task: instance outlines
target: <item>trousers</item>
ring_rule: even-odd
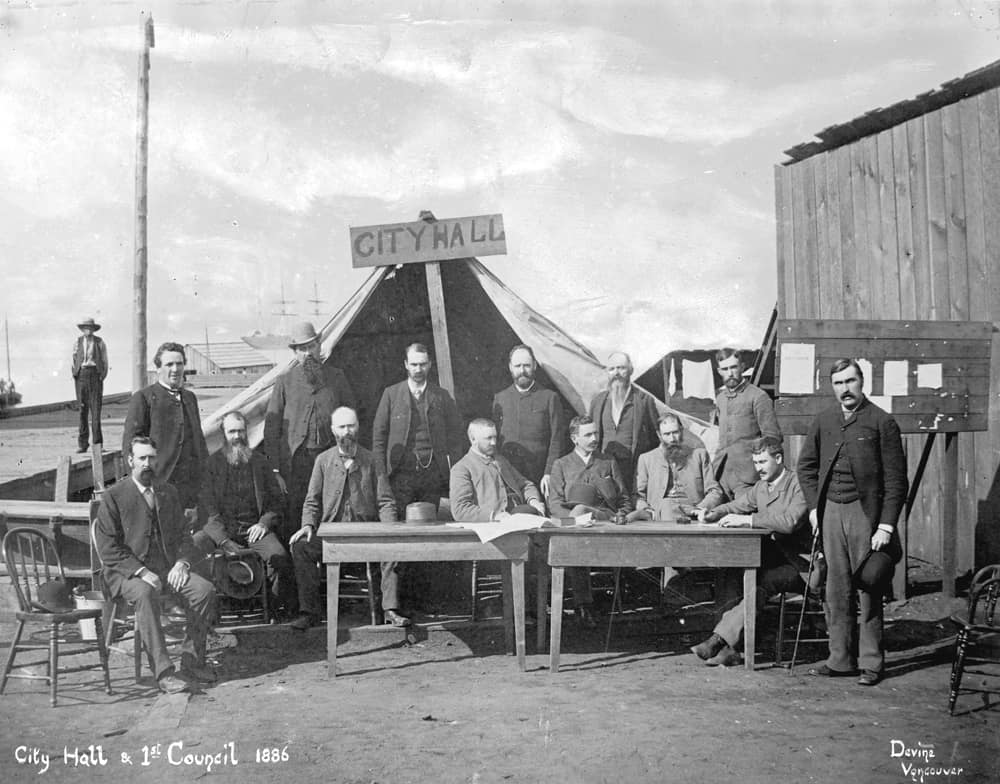
[[[292,544],[292,557],[298,589],[299,611],[315,617],[325,616],[325,609],[320,600],[320,564],[322,557],[322,540],[314,534],[311,540],[301,539]],[[382,562],[380,566],[381,578],[381,605],[384,610],[400,610],[398,585],[399,581],[398,564],[394,562]]]
[[[101,423],[101,418],[103,398],[103,383],[97,367],[81,367],[76,382],[77,399],[80,405],[80,411],[78,441],[78,446],[81,450],[85,450],[89,447],[91,435],[94,444],[103,444],[103,437]]]

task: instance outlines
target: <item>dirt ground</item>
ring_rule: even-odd
[[[158,696],[148,676],[137,686],[131,676],[131,657],[117,652],[112,658],[115,695],[108,697],[93,680],[94,671],[67,676],[58,707],[51,709],[42,683],[14,680],[0,701],[0,781],[244,782],[265,781],[380,783],[427,782],[692,782],[734,779],[745,782],[1000,782],[1000,707],[985,709],[979,696],[964,696],[960,715],[949,717],[946,708],[954,628],[946,617],[959,604],[932,593],[890,605],[887,624],[888,676],[877,688],[862,688],[853,680],[808,677],[808,662],[791,671],[773,666],[773,615],[762,618],[756,670],[707,668],[686,650],[710,629],[711,617],[696,614],[667,617],[651,610],[620,621],[605,653],[605,628],[585,633],[566,621],[561,672],[549,673],[547,655],[534,652],[531,627],[526,673],[504,652],[502,630],[496,621],[461,624],[452,632],[418,630],[411,645],[398,634],[347,628],[363,621],[349,612],[340,631],[339,677],[327,678],[325,627],[298,634],[284,626],[224,628],[212,639],[221,682],[198,695]],[[108,762],[94,767],[74,763],[74,751]],[[812,646],[804,661],[821,659],[822,650]]]

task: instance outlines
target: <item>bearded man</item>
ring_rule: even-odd
[[[297,615],[298,601],[291,558],[277,537],[284,500],[278,481],[263,457],[253,452],[248,444],[246,419],[240,411],[233,411],[222,417],[221,428],[225,439],[222,449],[209,457],[201,502],[206,510],[208,518],[203,528],[194,535],[195,544],[205,553],[219,548],[231,554],[248,547],[258,553],[264,562],[272,597],[271,607],[282,608],[287,615]]]
[[[300,517],[313,466],[317,456],[334,444],[329,422],[333,411],[342,406],[355,407],[355,396],[342,370],[321,361],[320,338],[311,322],[304,322],[294,327],[289,345],[295,354],[296,363],[276,380],[268,405],[264,430],[264,451],[273,471],[278,474],[289,497],[281,539],[285,542]]]
[[[638,456],[657,445],[657,428],[658,412],[652,396],[632,386],[633,365],[629,355],[623,352],[614,352],[609,356],[606,368],[609,380],[607,391],[600,392],[592,400],[589,412],[590,418],[597,424],[601,452],[615,459],[626,487],[630,492],[634,487]]]

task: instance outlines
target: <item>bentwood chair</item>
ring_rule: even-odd
[[[974,674],[993,679],[1000,677],[997,671],[966,669],[970,665],[1000,665],[1000,656],[996,647],[1000,642],[1000,620],[997,616],[997,606],[1000,599],[1000,564],[993,564],[980,569],[973,577],[969,590],[968,604],[965,612],[953,615],[951,620],[960,626],[956,641],[954,657],[950,680],[949,713],[954,716],[955,705],[961,692],[982,693],[984,704],[989,704],[989,694],[1000,694],[1000,688],[987,686],[987,681],[983,680],[979,686],[961,686],[964,674]]]
[[[4,691],[8,678],[42,679],[49,683],[51,705],[56,707],[59,669],[59,645],[66,642],[64,626],[77,624],[82,620],[93,620],[96,627],[96,644],[76,643],[71,653],[98,651],[107,694],[112,694],[107,649],[103,633],[100,609],[76,609],[59,612],[51,612],[38,603],[40,586],[58,580],[65,582],[65,573],[54,543],[37,529],[26,527],[14,527],[7,531],[0,546],[8,574],[13,584],[20,608],[15,614],[17,625],[0,681],[0,695]],[[49,649],[45,676],[12,672],[16,656],[20,651]],[[43,643],[22,642],[22,634],[27,623],[47,624],[49,641]],[[62,672],[73,672],[89,668],[93,665],[65,668]]]

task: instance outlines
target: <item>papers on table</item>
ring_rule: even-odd
[[[481,523],[455,522],[445,524],[451,527],[466,529],[475,533],[481,542],[486,543],[509,533],[526,531],[538,529],[548,520],[544,517],[527,514],[514,514],[500,521]]]

